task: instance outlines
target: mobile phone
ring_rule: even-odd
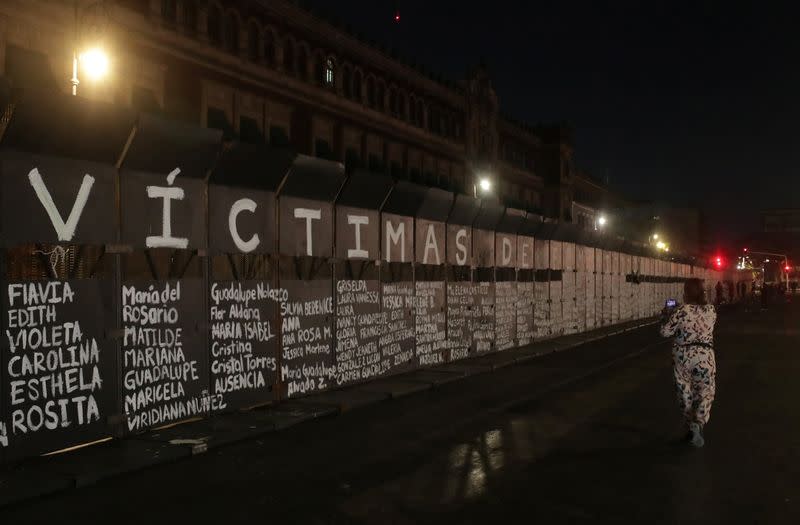
[[[672,308],[676,307],[677,303],[678,302],[674,299],[668,299],[666,302],[666,307],[668,308]]]

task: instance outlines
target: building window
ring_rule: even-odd
[[[416,104],[415,100],[412,96],[409,100],[409,115],[411,124],[416,125],[417,125]]]
[[[354,74],[353,85],[353,96],[356,101],[361,102],[362,100],[362,75],[360,71],[356,70]]]
[[[239,49],[239,26],[237,17],[233,12],[229,12],[225,18],[224,47],[226,51],[237,54]]]
[[[353,98],[352,74],[350,69],[348,66],[344,66],[342,72],[342,78],[343,92],[345,97],[349,99]]]
[[[350,172],[355,169],[359,168],[361,165],[361,161],[359,153],[356,148],[347,148],[345,154],[345,165],[346,169]]]
[[[315,139],[315,156],[322,159],[331,160],[335,160],[335,156],[330,144],[327,140],[321,139]]]
[[[328,87],[333,87],[334,83],[334,64],[332,58],[327,58],[325,65],[325,82]]]
[[[405,171],[400,163],[396,161],[392,161],[390,165],[390,173],[393,178],[398,179],[406,179]]]
[[[255,23],[250,23],[248,30],[248,58],[252,61],[258,61],[259,55],[259,33],[258,28]]]
[[[222,44],[222,16],[221,9],[216,5],[211,5],[208,11],[207,28],[207,32],[209,41],[213,46],[220,47]]]
[[[192,0],[187,0],[183,2],[183,22],[186,33],[193,35],[197,32],[197,14],[195,2]]]
[[[383,111],[385,108],[384,102],[385,96],[385,89],[383,84],[379,83],[377,87],[376,96],[376,105],[378,110]]]
[[[307,53],[305,47],[299,45],[297,53],[297,63],[296,72],[298,77],[304,80],[306,80],[308,76],[308,62]]]
[[[275,46],[274,35],[271,30],[266,30],[264,34],[263,53],[264,59],[267,65],[274,68],[275,62]]]
[[[369,170],[377,173],[381,173],[385,171],[385,167],[382,159],[374,154],[369,154],[368,159],[368,164]]]
[[[367,94],[367,101],[369,106],[374,108],[376,106],[375,93],[375,88],[374,81],[371,77],[367,79],[367,84],[366,88]]]
[[[176,0],[162,0],[161,7],[161,12],[163,21],[174,25],[177,21],[177,4]]]
[[[207,127],[223,131],[223,138],[228,140],[236,137],[236,133],[233,127],[230,123],[224,110],[218,108],[210,107],[207,110]]]
[[[271,125],[270,128],[270,145],[274,147],[289,147],[289,137],[286,128],[282,126],[276,125]]]
[[[239,135],[241,141],[253,144],[263,144],[265,141],[261,128],[257,120],[246,116],[240,116],[240,130]]]
[[[424,128],[425,126],[425,109],[422,103],[423,102],[418,102],[417,105],[417,125],[420,127]]]
[[[396,116],[398,115],[397,106],[398,108],[398,100],[396,91],[394,89],[390,89],[389,94],[389,110],[391,115]]]
[[[295,75],[295,58],[294,45],[292,40],[287,39],[284,46],[283,55],[283,65],[286,72],[291,75]]]

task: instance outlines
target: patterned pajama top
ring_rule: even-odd
[[[678,307],[675,311],[661,328],[661,335],[665,337],[674,337],[674,347],[701,346],[713,347],[713,332],[717,316],[715,308],[711,305],[696,305],[686,304]]]

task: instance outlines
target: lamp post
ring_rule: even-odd
[[[492,185],[491,180],[487,177],[481,177],[476,180],[473,184],[474,197],[478,198],[478,190],[480,189],[481,193],[485,194],[492,190],[491,189]]]
[[[603,228],[606,224],[607,224],[608,220],[605,215],[601,214],[595,218],[595,223],[594,228],[596,231]]]
[[[77,97],[79,81],[79,68],[83,67],[88,76],[96,80],[98,80],[106,75],[108,71],[109,61],[108,57],[104,50],[99,46],[93,47],[83,52],[80,51],[81,43],[81,17],[91,10],[93,11],[100,7],[105,10],[105,0],[99,0],[81,9],[79,0],[74,0],[73,5],[74,25],[72,63],[71,94]],[[103,27],[97,27],[95,31],[99,34],[103,32]],[[107,19],[107,13],[105,12],[101,16]]]

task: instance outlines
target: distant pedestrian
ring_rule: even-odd
[[[796,294],[798,286],[798,282],[796,281],[791,281],[790,286],[791,290],[793,295]]]
[[[696,448],[704,445],[703,429],[709,420],[711,408],[715,395],[716,366],[713,345],[713,333],[717,317],[715,307],[706,303],[702,281],[698,279],[688,279],[684,286],[684,303],[667,316],[668,312],[664,312],[665,320],[661,328],[661,335],[665,337],[674,337],[672,353],[673,357],[673,372],[679,403],[689,431],[685,439]]]
[[[723,286],[721,282],[718,282],[715,289],[716,291],[716,304],[718,305],[722,303],[723,298],[722,293],[723,295]]]

